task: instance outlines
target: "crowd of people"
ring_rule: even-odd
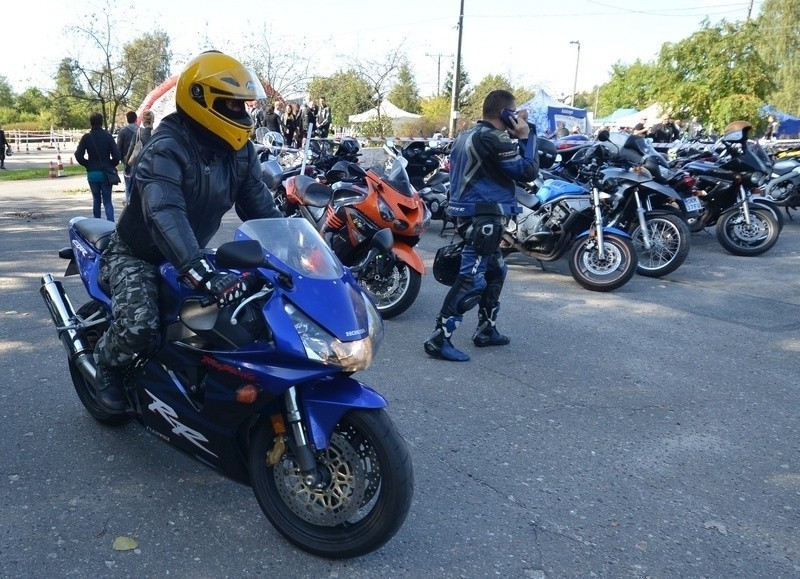
[[[286,103],[283,99],[266,105],[259,101],[255,101],[247,104],[248,112],[253,121],[253,134],[257,128],[263,127],[270,131],[278,132],[283,136],[286,146],[297,148],[302,148],[304,141],[309,135],[309,128],[313,137],[328,138],[331,126],[331,110],[325,97],[321,96],[317,99],[309,98],[302,106],[297,102]]]

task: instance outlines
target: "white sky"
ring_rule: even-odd
[[[244,39],[267,27],[279,44],[290,40],[305,46],[314,59],[314,72],[326,76],[346,66],[347,58],[377,59],[399,45],[408,56],[422,97],[435,93],[437,84],[437,61],[441,61],[441,83],[453,61],[449,56],[457,51],[457,28],[460,0],[301,0],[267,0],[225,3],[218,0],[139,0],[133,5],[115,1],[114,14],[122,23],[126,14],[131,16],[118,30],[120,42],[127,41],[150,29],[161,28],[170,36],[174,55],[173,73],[179,72],[182,64],[203,48],[214,47],[240,58]],[[473,84],[488,74],[501,74],[510,77],[514,85],[546,89],[551,95],[572,94],[578,47],[569,41],[580,41],[577,90],[587,90],[606,81],[613,63],[653,59],[664,42],[677,42],[699,29],[702,20],[744,20],[751,3],[756,17],[764,0],[503,0],[464,0],[463,64]],[[0,75],[6,77],[17,93],[33,85],[45,90],[53,88],[54,74],[62,57],[79,56],[80,48],[70,43],[69,25],[83,25],[90,6],[104,6],[103,0],[88,0],[88,4],[58,0],[31,0],[3,12]]]

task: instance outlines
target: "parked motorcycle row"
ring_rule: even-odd
[[[434,218],[444,221],[449,189],[446,143],[423,143],[401,149],[388,142],[389,163],[367,169],[358,164],[360,152],[356,140],[316,141],[299,157],[290,158],[275,135],[260,134],[262,177],[285,215],[283,219],[251,220],[239,226],[232,240],[206,254],[219,270],[249,275],[247,295],[238,305],[218,308],[213,300],[179,283],[179,276],[170,264],[160,266],[162,343],[158,351],[139,354],[124,381],[129,413],[108,415],[97,402],[94,346],[112,320],[110,290],[99,277],[100,259],[115,225],[110,221],[81,217],[69,221],[70,246],[58,252],[67,263],[65,275],[79,275],[88,298],[75,310],[62,283],[46,273],[39,289],[67,353],[72,384],[86,411],[99,422],[113,427],[136,420],[154,435],[228,477],[251,486],[264,515],[287,540],[310,553],[332,558],[355,557],[376,550],[398,532],[408,513],[413,495],[413,472],[408,447],[387,414],[385,398],[352,375],[369,366],[383,337],[383,321],[407,311],[419,293],[425,266],[415,246]],[[771,160],[757,144],[748,140],[748,125],[731,126],[722,139],[702,151],[677,155],[671,164],[646,139],[622,133],[601,134],[600,139],[557,152],[544,140],[539,149],[541,176],[536,182],[521,184],[516,195],[523,211],[508,223],[501,244],[503,253],[519,252],[544,262],[568,257],[570,273],[581,286],[594,291],[610,291],[625,285],[635,273],[656,277],[674,272],[688,256],[691,233],[714,226],[721,246],[735,255],[755,256],[769,250],[777,241],[782,223],[781,211],[798,207],[799,160]]]

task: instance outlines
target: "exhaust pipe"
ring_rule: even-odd
[[[40,292],[46,304],[58,332],[59,337],[68,352],[70,361],[76,366],[81,373],[91,384],[95,384],[97,371],[91,346],[75,325],[76,315],[61,282],[55,280],[51,274],[45,274],[41,280]]]

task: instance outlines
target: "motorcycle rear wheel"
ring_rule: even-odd
[[[575,242],[570,252],[569,259],[569,266],[573,277],[580,285],[589,290],[602,292],[611,291],[623,286],[636,274],[638,258],[630,239],[614,234],[607,233],[603,235],[606,257],[600,257],[595,238],[587,237]]]
[[[750,207],[751,226],[746,225],[743,213],[739,208],[727,212],[721,216],[717,223],[716,232],[718,240],[722,247],[734,255],[745,256],[754,256],[762,254],[769,250],[777,242],[780,230],[778,222],[774,214],[769,208],[761,207],[756,208]]]
[[[87,380],[71,359],[68,364],[73,384],[80,401],[88,413],[96,420],[104,425],[117,427],[129,423],[133,417],[128,414],[111,414],[102,409],[98,404],[94,385]],[[84,335],[93,349],[99,339],[108,327],[106,323],[88,328]],[[90,301],[83,305],[76,313],[82,318],[86,319],[98,312],[102,312],[103,308],[102,303],[95,301]]]
[[[689,252],[691,233],[687,224],[682,218],[673,215],[660,214],[646,216],[646,223],[651,241],[651,249],[645,249],[641,228],[638,223],[631,233],[633,244],[638,257],[637,273],[647,277],[660,277],[673,272],[684,262]]]
[[[388,275],[383,276],[376,273],[374,265],[368,265],[358,276],[358,281],[361,286],[372,298],[382,318],[387,319],[393,318],[407,310],[415,300],[419,293],[421,286],[421,274],[404,261],[395,258]]]
[[[317,460],[328,482],[324,488],[317,489],[306,486],[289,449],[273,467],[266,462],[273,445],[274,432],[266,425],[258,430],[251,443],[249,457],[251,481],[255,496],[269,521],[289,542],[306,551],[319,556],[336,559],[356,557],[376,550],[388,541],[399,529],[407,516],[413,496],[413,472],[410,455],[405,442],[384,410],[353,410],[344,415],[335,428],[329,447],[317,453]]]

